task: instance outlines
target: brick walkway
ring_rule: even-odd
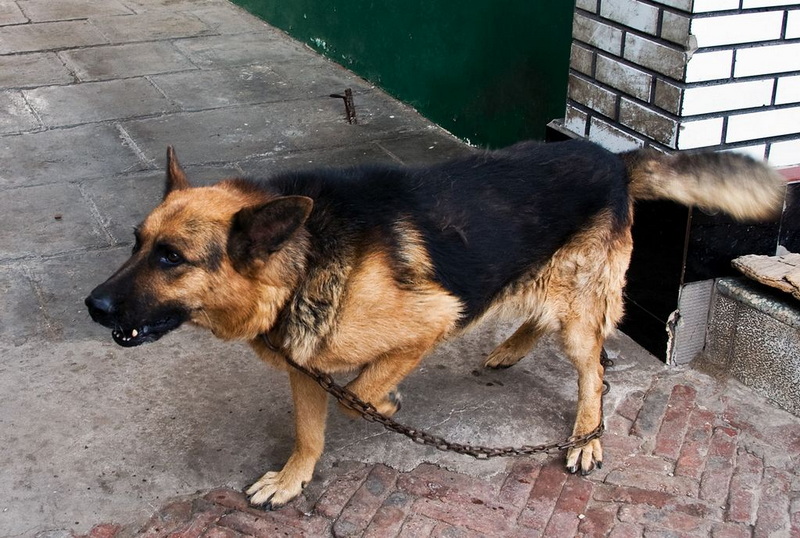
[[[265,512],[249,508],[242,493],[221,488],[196,497],[177,501],[160,509],[140,532],[143,537],[333,536],[342,537],[564,536],[655,537],[696,536],[729,537],[800,537],[800,481],[791,458],[800,452],[800,419],[777,409],[734,382],[718,382],[705,374],[686,369],[655,378],[647,393],[632,392],[607,420],[609,429],[605,437],[606,465],[589,478],[565,474],[558,456],[517,459],[509,462],[509,472],[487,481],[424,464],[405,474],[384,466],[344,462],[320,475],[302,498],[276,512]],[[126,534],[117,525],[97,525],[88,536],[110,538]]]

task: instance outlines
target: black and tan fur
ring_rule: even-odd
[[[633,204],[636,199],[664,198],[730,213],[740,219],[766,219],[780,211],[784,186],[781,178],[760,163],[739,155],[705,153],[670,157],[653,151],[637,151],[617,156],[584,141],[544,145],[525,143],[424,168],[363,167],[283,174],[264,181],[229,179],[209,187],[191,188],[172,151],[168,151],[167,187],[163,202],[138,226],[133,256],[86,300],[93,319],[111,328],[118,344],[130,346],[154,340],[186,321],[208,328],[221,339],[246,339],[264,361],[288,371],[295,405],[296,445],[283,470],[268,473],[248,489],[253,505],[280,506],[300,493],[323,450],[327,395],[313,381],[286,365],[284,356],[322,372],[358,372],[348,387],[387,415],[397,411],[397,385],[437,343],[491,314],[521,319],[520,328],[487,357],[487,367],[510,367],[526,355],[543,333],[556,332],[578,373],[578,405],[573,434],[591,432],[601,420],[602,368],[599,361],[603,342],[623,315],[622,291],[632,247],[631,234]],[[567,453],[568,470],[588,473],[604,459],[599,439]],[[272,348],[259,337],[267,333]]]

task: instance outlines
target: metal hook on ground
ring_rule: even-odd
[[[346,117],[349,124],[358,124],[353,98],[353,94],[352,89],[348,88],[344,91],[344,95],[338,94],[331,94],[330,97],[335,98],[343,99],[345,106]]]

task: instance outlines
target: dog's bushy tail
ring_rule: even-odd
[[[739,220],[765,220],[778,217],[783,205],[786,182],[778,173],[763,163],[741,154],[711,152],[664,154],[651,149],[643,149],[621,154],[627,166],[630,180],[629,189],[630,195],[636,200],[669,199],[685,205],[694,205],[713,212],[722,211]]]

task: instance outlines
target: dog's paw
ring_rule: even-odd
[[[309,472],[293,472],[285,467],[282,471],[268,472],[246,490],[250,503],[255,506],[260,506],[267,510],[272,510],[282,507],[300,494],[312,477],[313,469]]]
[[[578,472],[582,475],[587,475],[592,472],[595,468],[599,469],[602,468],[602,462],[603,458],[602,447],[599,439],[594,439],[582,447],[572,448],[567,451],[566,466],[567,471],[574,474]]]
[[[399,391],[393,390],[388,393],[381,401],[377,403],[371,402],[378,412],[388,417],[392,416],[400,410],[402,405],[402,396]],[[357,418],[361,416],[357,411],[351,409],[340,403],[339,406],[344,413],[354,418]]]

